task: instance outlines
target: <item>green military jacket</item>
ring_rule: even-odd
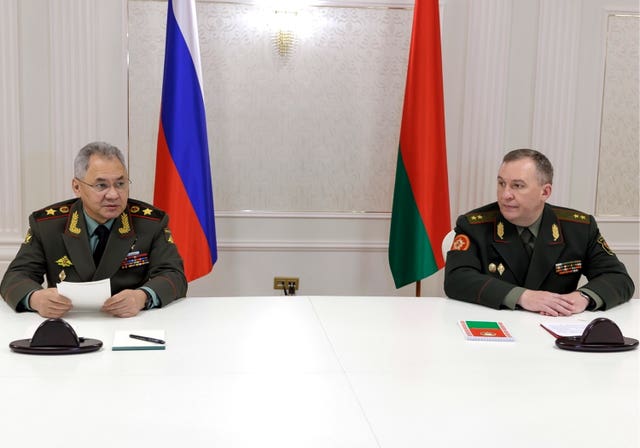
[[[583,287],[598,294],[604,301],[605,310],[630,299],[634,291],[634,285],[624,266],[610,249],[600,233],[593,216],[574,210],[545,204],[539,231],[530,262],[515,226],[502,216],[497,203],[493,203],[458,217],[455,230],[456,236],[446,260],[444,289],[448,297],[500,309],[506,295],[516,286],[565,294],[575,291],[583,274],[589,281]]]
[[[49,287],[54,287],[59,281],[84,282],[110,278],[112,295],[127,289],[134,289],[144,286],[151,288],[157,295],[161,306],[186,295],[187,287],[182,260],[173,241],[168,225],[168,214],[146,203],[130,199],[123,213],[114,221],[104,253],[97,267],[94,263],[81,200],[76,198],[51,205],[31,214],[29,218],[29,230],[15,258],[9,266],[0,285],[0,293],[8,304],[19,311],[18,306],[22,299],[31,291],[42,288],[44,277]]]

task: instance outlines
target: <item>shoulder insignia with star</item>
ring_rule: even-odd
[[[586,224],[590,224],[590,215],[576,210],[566,208],[558,207],[553,207],[553,210],[559,220],[572,222]]]
[[[69,215],[70,209],[72,205],[77,199],[67,201],[63,202],[54,204],[46,207],[33,213],[35,220],[39,221],[60,218],[65,218]]]
[[[165,213],[161,210],[156,208],[150,204],[145,203],[133,200],[130,200],[129,205],[129,213],[134,217],[154,220],[158,220],[162,219]]]
[[[480,224],[492,222],[495,222],[497,214],[497,211],[491,211],[481,212],[477,211],[475,212],[469,213],[465,215],[467,221],[471,224]]]

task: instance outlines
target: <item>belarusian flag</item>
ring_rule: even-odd
[[[418,281],[438,271],[444,264],[441,248],[441,241],[451,228],[449,203],[444,112],[438,0],[416,0],[405,93],[395,185],[389,245],[389,261],[396,288]]]

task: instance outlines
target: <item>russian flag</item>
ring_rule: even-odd
[[[168,5],[164,72],[157,151],[154,196],[154,205],[168,212],[174,241],[183,259],[187,281],[196,279],[210,273],[217,258],[217,248],[214,215],[214,208],[207,134],[200,55],[195,4],[195,0],[181,0],[174,2],[169,0]]]

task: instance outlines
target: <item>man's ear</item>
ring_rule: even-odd
[[[545,201],[551,196],[552,190],[552,185],[548,183],[544,185],[543,186],[541,195],[544,201]]]
[[[72,180],[72,189],[76,197],[80,197],[80,184],[75,178],[73,179]]]

